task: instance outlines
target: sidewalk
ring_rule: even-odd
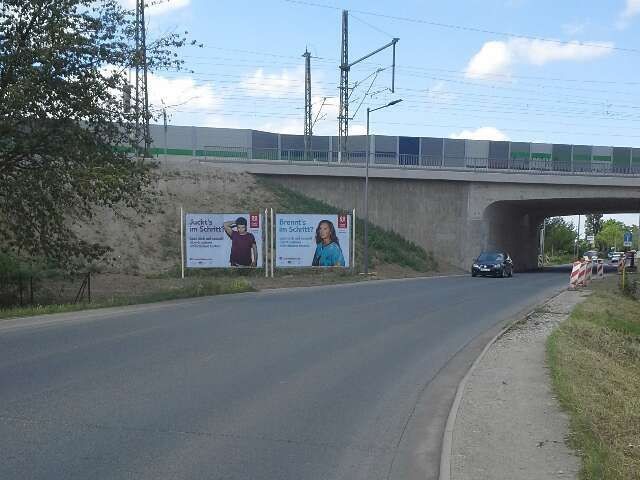
[[[450,458],[450,480],[518,480],[575,479],[580,468],[580,460],[565,442],[568,432],[568,416],[562,411],[551,390],[551,381],[545,361],[545,341],[550,332],[567,317],[573,307],[587,296],[584,292],[566,291],[555,297],[528,317],[526,321],[515,326],[491,345],[467,377],[452,431]]]

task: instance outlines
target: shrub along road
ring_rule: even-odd
[[[486,342],[507,321],[567,284],[568,272],[558,272],[518,274],[512,279],[457,277],[385,281],[239,294],[167,303],[3,321],[0,326],[0,446],[3,453],[0,479],[105,478],[343,479],[436,478],[442,433],[457,384]]]

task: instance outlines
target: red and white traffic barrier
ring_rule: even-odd
[[[587,285],[592,281],[593,265],[593,262],[590,260],[586,262],[586,267],[587,271],[586,272],[586,276],[585,280]]]
[[[600,259],[597,262],[597,271],[596,278],[601,279],[605,278],[604,277],[604,260]]]
[[[569,289],[576,289],[576,288],[581,285],[579,284],[582,262],[578,261],[577,261],[573,263],[573,265],[572,270],[570,278]]]
[[[578,278],[578,286],[582,286],[583,287],[587,285],[586,279],[587,273],[586,262],[581,260]]]

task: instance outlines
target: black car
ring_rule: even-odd
[[[473,277],[480,275],[484,276],[489,275],[497,277],[511,277],[513,273],[513,263],[508,253],[501,251],[494,251],[481,253],[473,263],[471,273]]]

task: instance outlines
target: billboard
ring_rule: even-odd
[[[276,214],[275,222],[276,256],[276,267],[350,267],[350,238],[351,216],[346,214]]]
[[[259,213],[233,213],[229,214],[193,213],[187,213],[185,219],[186,261],[186,266],[191,268],[263,267],[263,219]]]

